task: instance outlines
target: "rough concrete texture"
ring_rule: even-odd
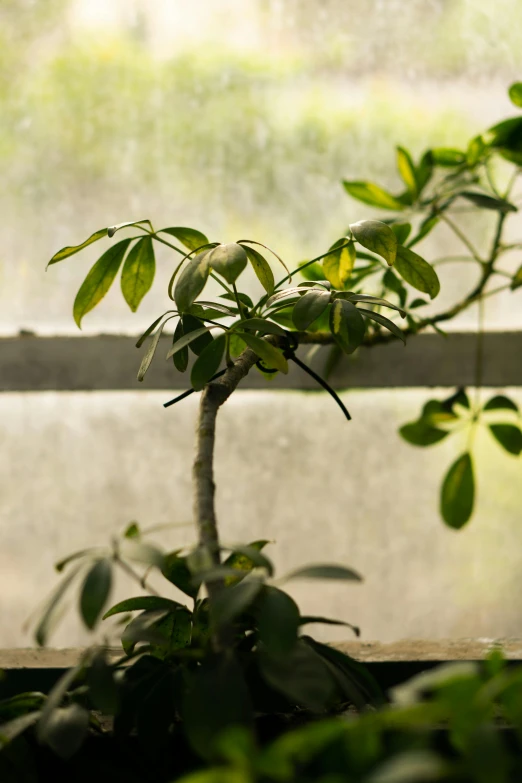
[[[522,528],[520,524],[520,461],[501,452],[487,432],[477,438],[478,511],[467,528],[457,533],[444,527],[437,512],[439,486],[444,472],[466,445],[459,435],[425,451],[405,444],[397,437],[397,426],[415,417],[428,392],[387,390],[343,394],[354,420],[348,424],[328,396],[313,393],[245,391],[236,393],[222,410],[218,425],[217,462],[218,510],[225,544],[266,538],[278,543],[266,550],[274,559],[279,574],[304,563],[335,561],[348,564],[364,575],[364,583],[295,582],[289,587],[305,613],[340,618],[361,626],[363,640],[394,641],[403,638],[496,638],[521,635],[522,612],[520,608]],[[191,464],[197,400],[194,396],[166,412],[162,407],[166,393],[163,392],[0,394],[0,430],[3,458],[0,464],[0,596],[0,647],[28,646],[32,638],[20,628],[24,620],[56,582],[52,563],[70,552],[104,542],[134,518],[144,525],[190,521]],[[71,610],[50,643],[58,647],[83,645],[90,640]],[[166,546],[180,546],[193,540],[191,527],[181,527],[166,534]],[[349,629],[310,627],[320,638],[343,642],[349,638]],[[119,579],[112,599],[129,593],[129,584]]]

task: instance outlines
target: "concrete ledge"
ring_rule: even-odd
[[[0,391],[16,391],[155,390],[184,389],[190,387],[189,374],[179,374],[171,363],[162,360],[170,344],[170,338],[163,338],[143,384],[137,381],[136,375],[144,349],[135,349],[136,337],[112,335],[102,335],[90,337],[39,337],[35,335],[22,335],[14,338],[0,338]],[[473,333],[450,333],[447,338],[437,334],[423,334],[409,338],[406,348],[399,341],[362,349],[351,359],[342,359],[330,380],[334,388],[449,387],[474,384],[476,337]],[[484,338],[485,360],[483,384],[491,387],[522,386],[522,362],[516,360],[522,355],[522,332],[486,333]],[[250,373],[240,388],[289,389],[317,390],[316,382],[292,363],[288,376],[278,374],[270,384],[257,372]],[[318,371],[322,371],[328,348],[321,348],[312,363]],[[306,348],[300,354],[306,356]]]
[[[370,642],[372,641],[338,643],[334,646],[363,663],[394,663],[468,661],[482,661],[493,648],[500,647],[507,660],[522,661],[522,639],[458,639],[433,641],[423,640],[407,640],[390,643]],[[52,649],[12,648],[14,649],[0,649],[0,669],[64,669],[75,665],[84,650],[80,648]],[[123,654],[119,648],[112,648],[111,653],[117,658]]]

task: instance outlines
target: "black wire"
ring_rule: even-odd
[[[194,388],[191,388],[166,403],[162,404],[164,408],[167,408],[182,400],[186,398],[196,391]],[[226,369],[220,371],[210,378],[207,384],[215,380],[225,374],[226,370]]]
[[[347,420],[351,420],[351,416],[342,401],[333,389],[329,385],[329,384],[298,358],[292,351],[288,351],[288,358],[292,359],[295,363],[311,376],[321,387],[331,395],[343,412]]]

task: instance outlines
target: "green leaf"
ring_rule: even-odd
[[[196,598],[199,588],[194,584],[192,573],[188,567],[185,557],[179,556],[179,549],[166,555],[164,561],[162,572],[163,576],[172,584],[191,598]]]
[[[402,426],[399,430],[400,436],[410,444],[423,447],[433,445],[444,439],[449,433],[446,431],[431,425],[421,418],[417,421]]]
[[[260,332],[263,334],[272,334],[284,337],[287,335],[287,331],[277,324],[262,317],[254,317],[235,322],[230,328],[233,329],[245,330]]]
[[[481,208],[497,211],[502,213],[517,212],[517,207],[504,199],[496,198],[478,192],[466,191],[462,191],[457,195],[471,202]]]
[[[406,222],[407,223],[396,223],[391,225],[391,229],[392,229],[396,237],[398,244],[404,244],[410,234],[412,228],[411,224]]]
[[[339,289],[343,289],[350,278],[356,259],[356,250],[353,242],[348,242],[347,237],[342,237],[329,248],[330,251],[338,247],[335,253],[331,253],[325,257],[322,264],[324,275],[334,288]]]
[[[453,777],[448,763],[433,751],[422,749],[400,752],[382,763],[367,779],[367,783],[432,783]]]
[[[146,330],[140,337],[137,342],[136,345],[137,348],[141,347],[146,339],[155,329],[165,316],[171,313],[175,314],[175,311],[169,310],[164,313],[157,318]]]
[[[293,309],[292,316],[293,322],[298,330],[306,330],[310,324],[314,322],[326,309],[330,301],[331,297],[330,291],[315,289],[311,289],[302,297],[298,300]]]
[[[188,346],[191,352],[198,356],[202,353],[202,352],[213,339],[212,334],[207,329],[207,333],[200,334],[195,340],[191,341]],[[206,326],[200,317],[190,314],[185,314],[182,319],[184,332],[186,336],[191,332]]]
[[[209,253],[208,262],[214,271],[223,277],[228,283],[233,284],[246,267],[248,262],[247,255],[244,248],[240,245],[235,243],[220,244]]]
[[[521,265],[513,276],[512,281],[510,286],[510,290],[514,290],[522,286],[522,265]]]
[[[143,220],[135,221],[128,221],[118,224],[111,226],[107,230],[108,237],[112,238],[119,230],[126,228],[135,226],[139,227],[143,223],[149,223],[151,222],[147,219]]]
[[[35,630],[35,640],[39,646],[45,646],[49,635],[52,629],[58,613],[59,606],[64,596],[67,589],[82,569],[84,564],[80,564],[66,575],[52,594],[45,608],[41,618]]]
[[[417,185],[416,170],[409,152],[405,149],[399,146],[396,148],[397,154],[397,167],[400,175],[407,188],[412,194],[416,195],[417,191]]]
[[[418,194],[420,194],[431,178],[433,173],[433,168],[434,164],[433,160],[433,156],[430,150],[429,150],[424,153],[416,170],[416,177]]]
[[[89,715],[88,711],[75,702],[68,706],[54,709],[46,721],[45,729],[40,733],[40,740],[50,747],[60,758],[68,760],[78,751],[87,736],[89,724]]]
[[[267,368],[274,368],[286,374],[288,373],[288,363],[281,350],[269,343],[265,340],[246,333],[242,331],[241,337],[244,341],[260,358]]]
[[[324,276],[322,265],[316,262],[311,263],[310,261],[302,261],[299,266],[299,273],[308,281],[312,282],[321,281]]]
[[[139,538],[141,534],[139,524],[134,521],[129,524],[123,533],[123,537],[131,539],[135,538]]]
[[[151,567],[157,567],[161,572],[165,560],[165,556],[159,548],[153,545],[140,542],[131,539],[122,541],[120,549],[123,558],[129,559]]]
[[[469,142],[467,150],[467,162],[469,166],[476,166],[480,161],[484,155],[487,149],[487,147],[481,135],[475,137]]]
[[[405,317],[405,312],[402,308],[398,307],[387,300],[383,298],[362,294],[353,294],[349,292],[349,297],[348,301],[355,302],[360,302],[372,304],[376,306],[382,306],[398,311],[402,317]],[[340,294],[341,298],[344,295]],[[386,270],[389,272],[392,270]]]
[[[517,412],[519,410],[518,406],[514,401],[507,397],[503,395],[497,395],[490,399],[484,406],[483,410],[487,411],[492,410],[497,410],[501,409],[510,410]]]
[[[236,619],[243,613],[253,604],[263,585],[262,579],[252,577],[230,587],[226,587],[216,595],[210,606],[211,618],[214,625],[219,626],[228,625]]]
[[[320,656],[303,641],[299,639],[292,649],[285,655],[274,656],[264,650],[260,650],[259,661],[261,674],[266,682],[277,691],[281,693],[294,704],[314,710],[321,710],[331,703],[335,688],[334,681],[327,666]]]
[[[253,555],[252,549],[258,553],[270,542],[266,540],[259,540],[250,543],[247,547],[242,547],[235,549],[223,563],[224,567],[236,569],[245,573],[235,576],[227,576],[224,584],[229,585],[235,584],[242,580],[246,574],[258,565],[260,561],[256,556],[253,560]],[[267,563],[263,564],[270,574],[273,572],[272,565],[267,558]]]
[[[374,220],[363,220],[356,223],[350,224],[350,228],[356,240],[367,249],[383,257],[391,267],[395,262],[397,251],[397,239],[392,229],[383,222]]]
[[[437,275],[434,269],[420,256],[408,248],[399,246],[397,252],[397,256],[395,264],[396,269],[403,279],[418,290],[429,295],[432,299],[436,297],[440,290],[440,283]]]
[[[106,603],[111,589],[112,581],[112,561],[107,558],[99,561],[89,570],[83,584],[80,596],[80,613],[85,624],[89,630],[93,630],[99,620],[104,607]]]
[[[59,561],[55,565],[55,570],[58,572],[62,572],[69,563],[74,561],[78,559],[88,558],[92,559],[97,555],[103,554],[104,550],[100,548],[88,548],[74,553]]]
[[[343,181],[343,185],[348,194],[354,198],[362,202],[378,208],[393,210],[395,211],[404,209],[404,205],[394,196],[373,183],[362,181]]]
[[[316,564],[299,568],[291,572],[284,577],[284,581],[295,579],[313,579],[336,580],[362,581],[362,577],[355,571],[342,565],[332,564]]]
[[[200,337],[209,333],[210,339],[203,350],[204,350],[214,341],[207,327],[203,326],[190,332],[177,340],[167,354],[166,358],[168,359],[184,349]]]
[[[188,366],[189,355],[188,352],[188,346],[175,352],[172,356],[174,365],[179,372],[185,372]],[[173,336],[172,346],[174,347],[175,345],[184,335],[183,323],[181,319],[177,323]]]
[[[444,520],[449,527],[456,529],[462,528],[470,518],[473,510],[475,489],[472,459],[470,453],[466,452],[459,457],[451,466],[443,482],[441,493],[441,513]]]
[[[92,267],[79,290],[76,296],[73,308],[73,315],[76,323],[81,329],[81,322],[84,316],[98,304],[108,291],[120,267],[131,240],[125,239],[110,247]]]
[[[14,740],[19,736],[27,729],[35,724],[39,719],[41,714],[39,710],[38,710],[20,715],[0,725],[0,751],[6,745]],[[15,783],[15,778],[11,778],[12,783]]]
[[[225,730],[241,726],[251,727],[253,723],[252,706],[240,663],[231,650],[214,656],[208,656],[199,667],[188,674],[181,714],[183,725],[191,745],[200,756],[207,759],[215,756],[217,742]],[[220,783],[240,783],[241,779],[223,776]],[[214,783],[219,783],[217,777]]]
[[[522,432],[519,427],[511,424],[490,424],[489,428],[493,436],[502,447],[509,453],[518,456],[522,451]]]
[[[318,616],[301,616],[299,620],[299,626],[302,626],[310,624],[322,624],[334,626],[341,626],[350,628],[358,638],[360,635],[360,628],[344,621],[336,620]]]
[[[177,316],[172,315],[165,319],[156,332],[150,344],[148,349],[143,358],[138,371],[137,378],[138,382],[142,382],[149,368],[156,351],[164,328],[169,320]]]
[[[442,147],[440,148],[435,148],[431,150],[433,161],[436,165],[444,167],[454,167],[463,164],[466,160],[466,154],[459,150],[452,148],[446,148]]]
[[[154,610],[158,609],[175,610],[181,606],[179,603],[163,597],[151,595],[152,596],[140,596],[123,600],[112,607],[102,616],[103,620],[120,613],[126,613],[136,611]]]
[[[91,244],[108,235],[108,229],[104,228],[95,232],[81,244],[74,246],[66,246],[59,251],[52,257],[47,266],[57,263],[75,254]]]
[[[169,228],[162,229],[157,233],[166,233],[173,236],[191,251],[196,251],[201,247],[209,243],[208,239],[204,234],[197,230],[185,227],[171,227]]]
[[[293,599],[284,592],[272,586],[264,586],[257,601],[258,610],[257,619],[259,638],[269,652],[278,655],[285,655],[293,648],[297,641],[300,618],[298,606]]]
[[[420,225],[418,233],[415,236],[408,244],[409,249],[425,238],[438,223],[440,218],[437,216],[429,216]]]
[[[392,321],[379,313],[363,308],[359,308],[359,312],[363,314],[367,318],[371,319],[388,330],[405,344],[406,340],[405,336],[401,329]]]
[[[364,337],[365,328],[363,319],[358,309],[350,302],[343,299],[336,299],[331,306],[330,315],[330,328],[333,336],[339,346],[345,353],[350,354],[361,344]]]
[[[207,281],[210,271],[210,267],[208,258],[210,251],[204,251],[190,260],[183,269],[176,284],[174,295],[176,304],[180,312],[186,313],[202,291]]]
[[[89,690],[89,698],[94,708],[100,711],[105,715],[114,715],[118,710],[120,703],[120,696],[117,683],[116,683],[112,666],[107,662],[107,651],[104,649],[100,649],[95,654],[87,671],[87,683]]]
[[[513,104],[519,108],[522,108],[522,82],[515,82],[509,87],[508,94],[510,99]]]
[[[268,295],[271,295],[274,289],[275,282],[273,273],[270,266],[262,254],[255,249],[246,245],[242,245],[258,279],[261,284],[266,291]]]
[[[191,385],[197,391],[201,390],[211,378],[218,370],[222,361],[226,345],[226,335],[222,334],[212,340],[196,360],[192,368],[191,375]]]
[[[125,300],[132,311],[136,311],[142,299],[152,286],[155,274],[155,258],[152,239],[147,236],[139,240],[130,251],[123,267],[121,281],[122,292]]]

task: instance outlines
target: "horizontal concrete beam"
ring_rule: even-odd
[[[162,390],[180,390],[190,386],[189,375],[177,373],[172,363],[163,360],[169,345],[168,338],[162,339],[143,385],[137,382],[136,375],[144,349],[138,351],[134,346],[136,339],[128,336],[104,335],[89,337],[40,337],[33,335],[22,335],[18,337],[0,339],[0,390],[4,391]],[[437,334],[424,334],[409,338],[406,348],[398,342],[361,349],[353,358],[342,358],[330,379],[334,388],[447,387],[474,384],[477,336],[469,333],[452,333],[446,338]],[[522,386],[522,332],[485,333],[483,385],[493,387]],[[293,364],[287,377],[279,373],[270,384],[257,372],[252,371],[242,384],[242,388],[317,389],[315,381]],[[319,349],[313,360],[313,367],[320,373],[330,348]],[[300,355],[305,359],[307,351],[303,349]]]
[[[522,639],[463,639],[424,640],[406,640],[390,643],[383,643],[376,641],[350,641],[331,645],[360,661],[366,663],[440,662],[455,661],[482,661],[493,649],[501,647],[506,660],[522,661]],[[57,669],[75,666],[79,661],[84,650],[80,648],[55,649],[51,648],[16,648],[0,649],[0,669],[6,670],[17,669]],[[111,648],[109,653],[112,658],[116,659],[122,656],[122,648]]]

